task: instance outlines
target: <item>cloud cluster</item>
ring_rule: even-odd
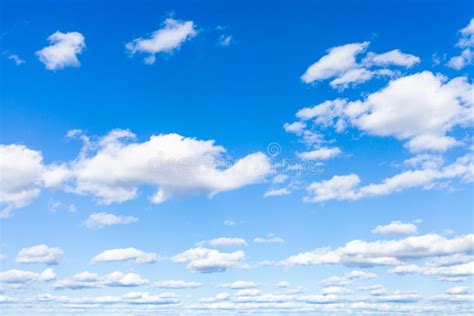
[[[195,272],[206,273],[222,272],[227,270],[229,268],[236,267],[245,259],[245,254],[243,251],[227,252],[221,252],[217,250],[203,247],[198,247],[189,249],[173,257],[171,260],[178,263],[187,263],[187,269]]]
[[[448,66],[456,70],[459,70],[467,66],[472,64],[474,61],[474,53],[471,48],[474,47],[474,17],[465,28],[460,30],[460,38],[457,43],[458,47],[463,49],[460,55],[452,57],[448,62]]]
[[[91,273],[86,271],[73,275],[72,277],[56,281],[52,286],[56,289],[69,289],[76,290],[88,288],[113,287],[134,287],[144,285],[150,282],[146,279],[142,278],[138,273],[130,273],[114,272],[101,276],[95,273]]]
[[[64,33],[57,31],[49,36],[48,41],[52,44],[36,52],[38,58],[45,66],[49,70],[58,70],[67,67],[80,67],[80,62],[77,57],[77,55],[81,54],[85,46],[85,38],[80,32],[72,32]]]
[[[144,142],[135,142],[136,136],[128,130],[114,130],[96,140],[92,140],[77,130],[68,132],[68,137],[78,137],[84,141],[84,145],[76,159],[59,164],[44,164],[42,153],[21,145],[0,145],[0,153],[3,159],[0,160],[0,203],[5,206],[2,212],[3,217],[9,216],[12,210],[26,205],[39,195],[41,188],[46,187],[60,188],[68,192],[94,196],[102,203],[122,202],[136,198],[139,194],[138,187],[145,185],[156,187],[156,193],[149,198],[152,203],[159,204],[173,197],[199,193],[205,193],[211,196],[221,192],[232,190],[262,181],[271,171],[270,159],[260,151],[234,161],[225,156],[225,149],[214,144],[212,140],[207,141],[184,137],[177,134],[163,134],[151,136],[149,140]]]
[[[17,285],[19,286],[24,285],[30,283],[34,281],[41,281],[48,282],[53,280],[57,277],[53,269],[47,269],[40,273],[30,271],[26,271],[13,269],[14,270],[9,270],[0,272],[0,282]]]
[[[419,58],[413,55],[403,53],[398,49],[379,54],[369,52],[362,61],[357,62],[357,56],[365,52],[370,43],[368,42],[361,42],[359,43],[353,43],[335,47],[328,50],[327,54],[322,57],[308,68],[301,78],[305,83],[311,83],[322,80],[331,79],[330,86],[334,88],[342,89],[346,88],[350,85],[356,85],[367,81],[377,76],[393,76],[395,72],[386,67],[397,66],[409,68],[420,62]]]
[[[138,52],[148,54],[144,61],[147,64],[152,64],[155,62],[157,53],[172,53],[174,50],[179,49],[182,44],[191,38],[197,35],[194,22],[192,21],[181,21],[169,18],[165,20],[162,28],[155,31],[147,38],[138,38],[126,44],[126,48],[132,55]]]
[[[385,179],[380,183],[359,186],[360,182],[360,178],[355,174],[333,176],[331,179],[311,183],[307,188],[309,195],[303,199],[307,202],[321,202],[329,200],[354,200],[374,196],[381,196],[411,188],[420,187],[427,189],[435,187],[439,181],[449,181],[455,179],[459,179],[465,182],[472,182],[474,178],[474,171],[473,158],[472,154],[468,154],[460,157],[453,163],[443,166],[433,167],[428,164],[424,168],[408,170],[394,176]]]

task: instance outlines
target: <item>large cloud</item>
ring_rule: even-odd
[[[317,127],[323,127],[334,126],[338,132],[344,131],[346,127],[351,125],[371,135],[382,136],[392,136],[404,141],[409,149],[414,152],[426,150],[439,151],[444,151],[460,143],[449,134],[455,127],[467,127],[474,119],[473,111],[474,103],[474,85],[464,77],[458,77],[448,81],[444,77],[425,71],[393,80],[384,88],[367,96],[364,100],[350,101],[337,99],[333,101],[326,101],[311,108],[302,109],[296,114],[302,121],[313,120]]]
[[[49,70],[55,70],[62,69],[66,67],[79,67],[80,63],[77,57],[85,47],[85,38],[80,32],[72,32],[64,33],[57,31],[49,36],[48,41],[52,44],[35,53],[39,59],[45,66]]]
[[[3,159],[0,160],[0,201],[4,207],[2,217],[8,216],[14,208],[23,207],[37,197],[42,187],[55,187],[83,195],[93,195],[102,203],[122,202],[133,199],[138,196],[140,186],[148,185],[157,188],[156,193],[150,197],[150,201],[157,204],[177,195],[182,196],[190,194],[203,193],[211,196],[221,192],[237,189],[244,186],[260,182],[271,172],[270,159],[264,154],[259,152],[248,155],[236,161],[225,155],[225,148],[214,144],[212,140],[207,141],[184,137],[177,134],[163,134],[151,136],[149,140],[144,142],[135,142],[136,136],[128,130],[114,130],[94,142],[77,130],[67,134],[73,137],[80,137],[85,143],[78,157],[71,161],[58,164],[44,164],[41,152],[30,149],[22,145],[0,145],[0,153]]]
[[[135,39],[131,42],[127,43],[126,48],[132,55],[138,52],[149,54],[150,55],[143,60],[147,64],[153,64],[156,58],[155,55],[161,52],[170,53],[177,49],[186,41],[195,36],[197,32],[193,21],[181,21],[169,18],[164,21],[164,27],[151,33],[150,38],[139,38]]]

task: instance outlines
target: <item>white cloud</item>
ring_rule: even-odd
[[[224,219],[224,225],[228,226],[232,226],[236,225],[236,222],[235,221],[230,219],[226,219],[225,221]]]
[[[188,282],[181,280],[165,280],[167,281],[163,281],[157,282],[156,286],[159,288],[170,289],[194,289],[199,288],[203,286],[203,284],[198,282]]]
[[[102,228],[106,226],[121,224],[128,224],[133,223],[138,221],[137,217],[131,216],[122,216],[104,212],[95,213],[90,215],[85,222],[86,227],[93,229],[98,229]]]
[[[469,277],[474,276],[474,261],[469,262],[461,264],[446,266],[434,267],[436,266],[419,266],[414,264],[402,265],[398,266],[390,271],[397,274],[419,274],[436,277],[442,280],[447,281],[454,281],[452,282],[465,281]]]
[[[91,194],[97,197],[104,203],[121,202],[135,198],[138,193],[138,186],[146,184],[158,187],[157,191],[150,201],[154,203],[160,203],[176,195],[182,195],[203,192],[212,195],[225,191],[233,190],[247,185],[260,182],[270,171],[271,167],[268,157],[260,152],[248,155],[232,164],[222,156],[225,151],[223,147],[214,145],[214,141],[203,141],[185,137],[175,134],[163,134],[151,137],[148,141],[141,143],[133,142],[135,135],[125,130],[115,130],[99,140],[96,151],[81,156],[71,164],[71,172],[73,179],[74,191],[81,194]]]
[[[97,288],[106,286],[111,287],[134,287],[148,284],[149,280],[142,278],[138,273],[130,273],[114,272],[101,276],[97,274],[86,271],[65,279],[56,281],[52,286],[56,289],[72,289],[74,290],[88,288]]]
[[[324,147],[312,151],[306,152],[297,152],[296,155],[299,158],[303,160],[327,160],[337,156],[342,152],[339,148],[328,148]]]
[[[225,237],[222,237],[218,238],[212,239],[206,242],[213,247],[229,247],[233,246],[240,247],[247,246],[247,241],[246,243],[245,239],[239,238]]]
[[[409,235],[418,233],[417,232],[417,227],[415,224],[411,223],[404,223],[400,221],[392,221],[392,222],[386,225],[379,225],[372,230],[372,233],[377,234],[404,234]]]
[[[154,64],[156,57],[154,56],[158,53],[171,53],[175,50],[179,49],[183,43],[197,35],[197,32],[193,21],[181,21],[169,18],[164,21],[164,25],[162,28],[155,31],[147,38],[138,38],[126,44],[126,48],[132,55],[138,52],[142,53],[149,54],[143,61],[147,64]]]
[[[153,253],[148,253],[138,249],[134,248],[121,248],[117,249],[112,249],[104,251],[93,258],[91,261],[92,264],[112,262],[121,261],[129,261],[138,264],[143,264],[152,263],[158,260],[157,254]]]
[[[66,67],[79,67],[80,63],[77,57],[85,47],[85,38],[80,32],[72,32],[64,33],[57,31],[49,36],[48,41],[52,44],[36,52],[38,58],[45,66],[49,70],[55,70],[62,69]]]
[[[467,26],[460,30],[461,36],[457,44],[460,47],[470,47],[474,46],[474,18],[472,18]]]
[[[457,286],[455,287],[450,288],[445,292],[448,294],[455,295],[464,294],[469,294],[467,293],[471,292],[471,288],[466,286]]]
[[[245,253],[242,251],[237,251],[228,253],[202,247],[198,247],[189,249],[173,257],[171,261],[179,263],[187,263],[187,269],[196,272],[204,273],[223,272],[229,268],[238,266],[245,258]]]
[[[457,178],[465,182],[472,182],[474,178],[473,159],[471,153],[459,158],[451,164],[436,168],[427,167],[424,169],[417,169],[405,171],[389,178],[384,179],[381,183],[368,185],[359,187],[360,179],[357,175],[353,174],[348,175],[334,176],[330,179],[311,183],[307,188],[309,195],[304,198],[304,202],[321,202],[329,200],[355,200],[368,197],[385,195],[411,188],[420,187],[429,189],[436,185],[437,181],[449,180]]]
[[[389,66],[391,65],[407,67],[411,67],[420,62],[420,58],[416,56],[409,54],[402,53],[399,49],[395,49],[381,54],[377,54],[372,52],[367,53],[367,55],[362,62],[364,64],[382,66]]]
[[[359,270],[353,270],[345,275],[348,279],[353,280],[365,280],[372,279],[376,278],[377,275],[373,273],[361,271]]]
[[[15,260],[18,263],[30,264],[37,263],[54,264],[58,264],[59,260],[63,257],[63,249],[55,247],[57,248],[50,247],[44,244],[42,244],[26,248],[24,248],[19,251]]]
[[[459,70],[463,68],[468,65],[472,64],[474,60],[474,54],[472,50],[470,49],[464,49],[459,56],[455,56],[451,58],[448,62],[448,66],[456,70]]]
[[[291,194],[291,191],[286,188],[281,188],[279,189],[269,189],[264,193],[264,197],[274,197],[287,195]]]
[[[52,269],[47,269],[40,273],[29,271],[17,270],[13,269],[15,270],[11,270],[0,272],[0,282],[12,284],[18,284],[22,285],[27,284],[34,281],[41,281],[48,282],[54,280],[56,276]]]
[[[306,83],[311,83],[315,81],[322,80],[341,75],[348,70],[356,67],[356,61],[355,57],[366,49],[369,44],[368,42],[363,42],[361,43],[353,43],[331,48],[326,55],[310,66],[302,76],[301,79]]]
[[[284,126],[284,130],[288,133],[293,133],[299,135],[301,134],[306,127],[306,125],[304,122],[296,121],[297,122],[289,123],[285,123]]]
[[[290,283],[286,281],[280,281],[282,282],[278,282],[276,285],[277,287],[282,288],[288,288],[290,285]]]
[[[25,60],[24,60],[17,55],[15,54],[9,54],[8,57],[8,59],[13,61],[17,66],[21,65],[25,63]]]
[[[0,145],[0,155],[3,159],[0,159],[0,203],[5,206],[1,213],[1,217],[8,217],[13,209],[22,207],[27,205],[35,198],[39,195],[40,191],[38,184],[41,180],[41,176],[43,168],[42,163],[42,156],[40,152],[28,148],[22,145]]]
[[[426,234],[428,235],[413,236],[397,240],[386,240],[369,242],[360,240],[351,241],[343,246],[333,250],[328,247],[320,248],[293,256],[280,263],[287,266],[300,265],[339,264],[347,266],[354,266],[367,267],[383,265],[400,265],[403,260],[418,259],[457,254],[465,254],[470,252],[474,246],[474,235],[466,235],[450,239],[436,234]]]
[[[311,108],[303,108],[295,115],[303,121],[313,119],[316,127],[335,127],[337,132],[341,132],[351,125],[370,135],[381,136],[392,136],[406,142],[406,146],[413,152],[426,151],[444,151],[461,143],[447,134],[457,127],[467,127],[474,119],[473,111],[474,101],[474,85],[468,82],[467,77],[459,77],[449,80],[441,76],[426,71],[395,79],[390,81],[386,87],[369,95],[365,99],[351,102],[339,99],[324,102]]]
[[[218,287],[223,288],[235,289],[239,290],[244,289],[252,289],[259,288],[261,285],[255,282],[249,281],[235,281],[231,283],[219,284]]]
[[[273,234],[269,234],[265,237],[258,237],[254,238],[253,242],[256,243],[284,243],[284,239],[281,238]]]

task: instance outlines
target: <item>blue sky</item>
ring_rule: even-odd
[[[474,13],[472,1],[276,1],[177,2],[129,1],[1,1],[1,32],[0,262],[0,306],[4,315],[35,314],[108,314],[301,315],[375,314],[466,315],[473,313],[472,277],[474,270],[472,130],[473,114]]]

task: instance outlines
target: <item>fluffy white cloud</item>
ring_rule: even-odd
[[[156,57],[154,56],[158,53],[171,53],[175,50],[180,48],[182,44],[197,34],[194,23],[193,21],[181,21],[170,18],[165,20],[162,28],[155,31],[147,38],[138,38],[126,44],[126,48],[132,55],[138,52],[149,54],[149,56],[143,59],[146,64],[154,64]]]
[[[410,54],[406,54],[397,49],[390,51],[381,54],[377,54],[372,52],[369,52],[362,62],[369,65],[387,66],[394,65],[396,66],[411,67],[420,62],[420,58],[416,56]]]
[[[38,185],[41,180],[42,171],[43,169],[41,152],[29,149],[22,145],[0,145],[0,155],[3,159],[0,159],[0,202],[4,207],[1,213],[1,217],[8,217],[13,209],[25,206],[38,196],[40,192]]]
[[[91,273],[86,271],[65,279],[56,281],[52,286],[56,289],[74,289],[95,288],[107,286],[110,287],[134,287],[144,285],[150,282],[146,279],[142,278],[138,273],[130,273],[114,272],[101,276],[95,273]]]
[[[472,154],[468,154],[460,157],[454,162],[446,166],[434,168],[430,164],[426,165],[424,169],[417,169],[405,171],[389,178],[384,179],[381,183],[368,185],[359,187],[360,182],[360,178],[354,174],[338,176],[334,176],[330,179],[312,183],[306,188],[310,195],[305,197],[303,201],[310,202],[321,202],[329,200],[355,200],[368,197],[385,195],[411,188],[418,187],[422,187],[428,189],[434,187],[438,181],[443,181],[455,179],[459,179],[465,182],[472,182],[474,178],[474,167]]]
[[[261,285],[255,282],[249,281],[234,281],[236,282],[221,284],[219,284],[218,287],[223,288],[235,289],[239,290],[244,289],[252,289],[259,288]]]
[[[460,30],[461,37],[458,42],[457,45],[460,47],[470,47],[474,46],[474,18],[472,18],[467,26]]]
[[[104,203],[121,202],[135,198],[138,193],[138,186],[146,184],[158,187],[156,193],[149,199],[154,203],[160,203],[175,195],[182,195],[203,192],[212,195],[225,191],[232,190],[262,181],[265,176],[270,173],[271,166],[268,157],[260,152],[249,155],[233,163],[223,158],[224,147],[214,145],[214,141],[203,141],[185,137],[175,134],[163,134],[156,136],[151,136],[149,140],[142,143],[133,142],[135,135],[125,130],[114,130],[97,142],[97,150],[86,153],[84,149],[82,154],[70,167],[73,180],[74,191],[83,194],[91,194],[97,197]]]
[[[448,64],[448,66],[456,70],[459,70],[463,68],[468,65],[472,64],[474,60],[474,52],[470,49],[464,49],[459,56],[455,56],[449,59]]]
[[[192,289],[199,288],[203,286],[203,284],[198,282],[189,282],[181,280],[165,280],[167,281],[163,281],[157,282],[156,286],[159,288],[170,289]]]
[[[102,228],[106,226],[121,224],[128,224],[133,223],[138,221],[137,217],[131,216],[122,216],[104,212],[95,213],[90,215],[85,222],[85,226],[92,229],[98,229]]]
[[[229,268],[238,266],[245,258],[245,253],[242,251],[237,251],[228,253],[202,247],[198,247],[189,249],[173,257],[172,261],[179,263],[187,263],[187,269],[196,272],[204,273],[223,272]]]
[[[384,265],[401,265],[402,260],[418,259],[457,254],[465,254],[471,252],[474,246],[474,235],[471,234],[450,239],[436,234],[429,234],[425,235],[408,237],[404,239],[376,241],[370,242],[359,240],[350,241],[345,245],[333,250],[330,247],[320,248],[293,256],[280,263],[287,266],[300,265],[341,264],[348,266],[355,266],[366,267]]]
[[[269,234],[265,237],[258,237],[254,238],[253,242],[256,243],[284,243],[284,239],[281,238],[273,234]]]
[[[214,145],[214,141],[204,141],[173,134],[164,134],[153,136],[147,141],[141,143],[132,141],[137,137],[128,130],[114,130],[105,136],[93,141],[78,130],[73,130],[67,136],[82,138],[84,145],[76,159],[59,164],[44,164],[41,152],[30,149],[22,145],[0,145],[0,203],[3,208],[0,216],[9,217],[13,209],[26,206],[39,195],[41,188],[61,188],[68,192],[84,195],[92,195],[98,198],[99,202],[107,204],[126,201],[136,197],[140,186],[147,185],[155,187],[157,192],[149,198],[152,203],[160,203],[173,197],[201,193],[205,193],[211,196],[221,192],[237,189],[244,186],[261,182],[271,171],[271,162],[265,154],[258,152],[246,156],[236,161],[232,161],[226,156],[224,147]]]
[[[13,269],[15,270],[11,270],[0,272],[0,282],[12,284],[18,284],[22,285],[27,284],[34,281],[43,281],[48,282],[54,280],[56,276],[54,271],[51,269],[47,269],[40,273],[29,271],[17,270]]]
[[[342,152],[339,148],[328,148],[324,147],[312,151],[306,152],[297,152],[296,155],[299,158],[303,160],[327,160],[337,156]]]
[[[295,115],[303,121],[312,119],[317,127],[335,127],[337,132],[343,132],[346,127],[351,125],[370,135],[395,137],[406,142],[406,146],[413,152],[428,150],[437,151],[444,151],[461,143],[447,134],[457,127],[467,127],[474,119],[474,85],[468,82],[467,78],[459,77],[449,80],[441,76],[426,71],[391,80],[386,87],[367,96],[365,100],[351,101],[338,99],[324,102],[311,108],[303,108]]]
[[[400,221],[392,221],[392,222],[386,225],[379,225],[372,230],[372,233],[377,234],[404,234],[409,235],[418,233],[417,232],[417,227],[415,224],[411,223],[404,223]]]
[[[436,277],[442,280],[447,281],[465,281],[469,277],[474,276],[474,261],[469,262],[461,264],[446,266],[419,266],[414,264],[408,265],[401,265],[394,268],[391,272],[398,274],[419,274]]]
[[[44,244],[33,246],[28,248],[24,248],[19,251],[15,260],[18,263],[30,264],[37,263],[54,264],[58,264],[59,260],[63,257],[63,249],[56,247],[50,247]]]
[[[326,55],[322,57],[308,68],[301,78],[306,83],[311,83],[315,81],[322,80],[337,76],[342,74],[348,70],[356,67],[356,56],[364,51],[370,43],[366,42],[363,42],[361,43],[353,43],[331,48]]]
[[[93,258],[92,257],[91,263],[93,264],[110,262],[123,261],[128,261],[139,264],[144,264],[153,263],[158,260],[157,254],[153,253],[148,253],[138,249],[134,248],[120,248],[118,249],[112,249],[104,251]]]
[[[48,41],[52,44],[36,52],[38,58],[45,66],[49,70],[55,70],[62,69],[66,67],[79,67],[80,63],[77,57],[85,47],[85,38],[80,32],[72,32],[64,33],[57,31],[49,36]]]
[[[401,66],[407,68],[419,63],[420,59],[413,55],[403,53],[397,49],[380,54],[370,52],[365,56],[360,63],[355,58],[367,49],[369,42],[362,42],[360,43],[353,43],[331,48],[326,55],[308,68],[301,78],[306,83],[311,83],[317,81],[334,78],[330,83],[330,87],[342,90],[352,85],[354,86],[367,81],[375,77],[382,77],[398,75],[399,71],[394,71],[386,68],[392,66]]]
[[[346,277],[351,280],[365,280],[372,279],[376,278],[377,275],[373,273],[361,271],[359,270],[354,270],[345,274]]]
[[[304,122],[296,121],[298,122],[289,123],[285,123],[283,127],[284,127],[284,130],[288,133],[293,133],[299,135],[301,134],[306,127],[306,125]]]

